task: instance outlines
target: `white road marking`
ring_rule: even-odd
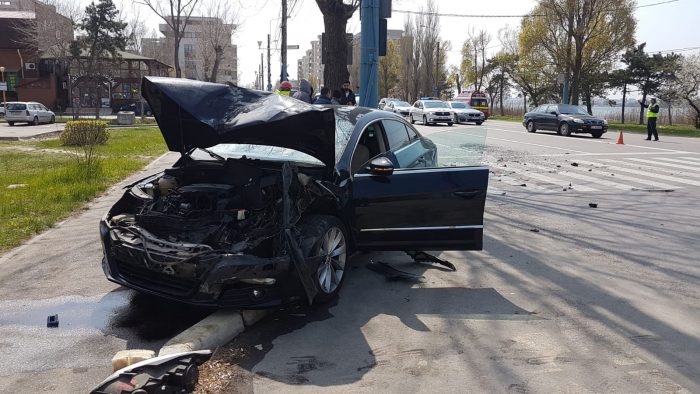
[[[684,154],[684,152],[613,152],[611,153],[601,153],[563,154],[559,153],[555,154],[540,154],[534,156],[543,157],[558,157],[581,156],[623,156],[646,155],[673,155]]]
[[[666,189],[672,189],[680,187],[668,184],[654,181],[650,179],[644,179],[632,177],[625,175],[619,174],[619,172],[623,172],[642,175],[648,178],[655,178],[689,185],[700,186],[700,182],[680,178],[672,176],[667,176],[659,174],[654,174],[653,172],[636,170],[613,165],[606,165],[609,170],[615,173],[614,177],[620,179],[638,183],[645,184]],[[584,161],[579,161],[579,163],[597,166],[602,165],[599,163]]]
[[[627,160],[655,165],[656,166],[662,166],[689,170],[693,171],[697,171],[698,169],[697,167],[693,167],[682,165],[671,163],[666,163],[661,161],[657,161],[637,158],[630,158]]]
[[[511,171],[524,176],[561,187],[568,187],[570,180],[557,179],[555,178],[537,173],[511,168],[513,167],[508,167],[508,171]],[[583,185],[579,185],[572,188],[575,190],[587,192],[596,192],[600,190]]]
[[[700,157],[681,157],[681,159],[689,160],[695,162],[700,162]]]
[[[694,171],[696,171],[700,170],[700,162],[695,162],[683,159],[673,158],[657,158],[657,160],[660,160],[665,162],[669,162],[682,164],[686,165],[689,164],[692,166],[687,166],[686,170],[687,169]],[[680,168],[682,167],[678,167],[676,168]]]
[[[675,169],[667,168],[660,168],[659,166],[649,165],[634,162],[630,162],[621,160],[609,159],[599,159],[602,161],[608,163],[612,163],[617,165],[628,166],[633,166],[637,169],[645,169],[649,171],[656,172],[664,172],[669,175],[675,175],[670,171],[680,171]],[[700,177],[700,173],[683,173],[682,176],[696,177]]]
[[[546,145],[531,143],[514,140],[505,139],[492,137],[487,135],[486,140],[495,140],[515,143],[524,145],[528,145],[542,147],[546,148],[566,151],[578,153],[588,153],[586,152],[581,151],[565,148],[563,148]]]
[[[558,173],[558,175],[565,176],[569,176],[572,178],[583,180],[585,181],[623,190],[630,190],[634,188],[633,186],[618,183],[595,177],[582,174],[576,173],[572,171],[568,171],[565,173]],[[537,165],[529,164],[526,166],[546,171],[548,171],[551,169]],[[575,190],[579,187],[574,187]]]

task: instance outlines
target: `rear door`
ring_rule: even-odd
[[[482,246],[484,205],[488,183],[488,168],[481,166],[437,167],[437,147],[432,141],[419,135],[414,129],[403,122],[383,120],[383,128],[388,148],[384,155],[394,163],[395,169],[391,175],[376,176],[363,169],[353,177],[354,226],[359,247],[363,249],[388,250],[481,250]]]

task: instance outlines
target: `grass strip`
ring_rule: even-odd
[[[51,227],[125,177],[142,168],[149,162],[167,151],[161,135],[157,128],[130,129],[110,130],[110,139],[106,145],[98,148],[98,153],[102,158],[98,170],[93,173],[89,173],[79,165],[72,154],[49,151],[33,151],[25,149],[65,149],[58,140],[4,143],[0,145],[0,206],[0,252],[6,251],[38,233]]]

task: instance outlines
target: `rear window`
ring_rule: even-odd
[[[26,104],[14,103],[8,103],[7,105],[7,109],[10,110],[26,110],[27,108]]]
[[[478,98],[480,99],[472,99],[471,101],[471,105],[474,106],[487,106],[487,100],[482,98]]]

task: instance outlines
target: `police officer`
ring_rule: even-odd
[[[280,84],[279,89],[275,90],[275,93],[285,96],[290,96],[292,85],[289,81],[282,81]]]
[[[647,108],[647,128],[648,136],[645,140],[651,140],[652,133],[655,141],[659,141],[656,125],[659,111],[659,106],[657,103],[655,98],[650,98],[650,104],[647,104],[641,101],[639,101],[642,107]]]

